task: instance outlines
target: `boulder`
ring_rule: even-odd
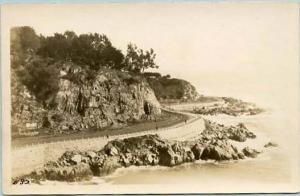
[[[114,147],[112,143],[108,143],[104,148],[104,150],[106,154],[111,156],[115,156],[119,154],[118,150],[115,146]]]
[[[240,152],[237,154],[239,159],[244,159],[245,157],[245,155],[241,152]]]
[[[159,160],[156,154],[150,152],[146,155],[145,160],[145,164],[148,165],[157,165],[159,161]]]
[[[195,160],[195,157],[193,153],[189,147],[185,146],[184,148],[183,146],[184,153],[182,158],[183,160],[183,162],[191,162]]]
[[[174,157],[174,165],[178,165],[184,162],[183,157],[177,154],[175,154]]]
[[[80,164],[72,166],[58,167],[48,167],[44,168],[44,174],[45,178],[49,180],[66,181],[78,181],[91,178],[93,174],[88,164],[80,163]]]
[[[60,164],[67,165],[67,163],[73,165],[75,165],[81,162],[81,158],[82,156],[79,151],[67,151],[58,159],[57,163]]]
[[[98,169],[99,171],[98,167],[103,165],[104,162],[107,157],[107,155],[100,153],[98,154],[96,154],[98,155],[92,158],[90,158],[90,162],[89,163],[91,167],[93,172],[98,173],[99,173]]]
[[[181,143],[180,145],[179,142],[175,142],[171,147],[174,152],[180,154],[181,152],[182,154],[184,150]]]
[[[68,126],[64,125],[62,125],[61,128],[63,130],[67,130],[68,128]]]
[[[232,148],[231,145],[227,144],[222,144],[224,145],[218,146],[210,145],[204,148],[203,153],[202,151],[201,159],[204,160],[214,160],[219,161],[226,160],[230,160],[235,158],[238,157],[237,155]]]
[[[191,149],[191,151],[192,151],[194,155],[196,160],[199,160],[201,157],[203,151],[203,147],[199,144],[198,143],[194,145]]]
[[[245,147],[242,151],[243,152],[245,156],[253,158],[257,157],[257,156],[260,152],[254,149],[250,149],[249,147]]]
[[[246,135],[241,132],[237,131],[235,131],[231,133],[229,137],[229,139],[240,142],[245,142],[247,138]]]
[[[159,149],[159,164],[165,166],[174,166],[175,164],[175,157],[176,155],[172,149],[170,145],[163,147]]]
[[[144,165],[143,161],[138,157],[134,157],[133,162],[133,164],[137,166],[141,166]]]
[[[268,143],[264,145],[265,148],[272,147],[278,147],[278,144],[272,142],[268,142]]]
[[[79,164],[81,162],[82,158],[83,157],[79,154],[75,154],[77,155],[73,155],[70,160],[75,164]]]
[[[123,164],[123,166],[128,167],[132,164],[131,163],[132,156],[131,159],[127,156],[122,155],[121,158],[121,164]]]
[[[86,156],[87,156],[91,159],[92,159],[98,155],[93,151],[88,151],[87,153],[86,151]]]
[[[253,132],[249,131],[246,132],[246,137],[248,138],[255,139],[256,137],[256,136]]]
[[[115,171],[116,169],[121,167],[121,164],[119,162],[119,157],[108,157],[108,158],[104,160],[103,164],[99,169],[100,173],[99,171],[99,176],[102,176],[107,175]]]

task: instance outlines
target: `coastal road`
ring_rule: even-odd
[[[191,118],[185,123],[180,125],[181,126],[176,126],[168,128],[165,130],[160,131],[158,134],[159,135],[164,138],[167,139],[173,140],[184,141],[193,139],[199,135],[205,128],[204,120],[199,115],[186,112],[177,111],[175,112],[182,114],[187,115]]]
[[[176,112],[182,114],[188,115],[189,119],[185,122],[180,123],[169,127],[158,129],[140,132],[119,135],[107,137],[99,137],[79,139],[46,143],[30,145],[19,148],[12,149],[12,176],[19,176],[25,174],[29,172],[34,168],[39,167],[51,160],[55,160],[61,156],[65,151],[70,150],[78,150],[82,151],[95,150],[99,150],[105,146],[110,140],[127,138],[145,135],[148,134],[157,134],[166,139],[175,140],[187,140],[195,138],[204,128],[204,121],[199,115],[171,110],[169,111]],[[170,110],[165,108],[161,108],[165,110]]]

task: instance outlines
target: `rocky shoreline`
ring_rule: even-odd
[[[34,183],[38,183],[45,180],[68,181],[78,181],[87,180],[95,176],[103,176],[113,173],[117,168],[133,166],[153,166],[157,165],[170,167],[198,160],[205,160],[224,161],[244,159],[247,157],[255,158],[261,151],[247,147],[240,150],[229,142],[231,141],[244,142],[248,139],[252,139],[257,138],[255,134],[247,129],[245,125],[241,123],[235,126],[226,126],[205,120],[205,130],[200,133],[198,138],[192,141],[174,141],[163,139],[158,135],[147,135],[111,141],[98,151],[66,151],[58,160],[48,162],[41,168],[37,168],[30,174],[13,179],[13,184],[18,184],[23,179],[27,179]],[[276,146],[267,143],[265,147]]]
[[[224,103],[217,103],[211,106],[195,107],[192,112],[196,114],[207,115],[213,115],[224,114],[232,116],[249,115],[256,115],[263,112],[264,110],[256,106],[255,104],[228,97],[223,97],[222,99]]]

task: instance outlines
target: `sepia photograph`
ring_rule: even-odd
[[[41,4],[1,4],[1,63],[2,105],[2,147],[3,189],[5,194],[139,194],[246,193],[297,193],[300,187],[299,112],[299,4],[290,2],[214,2],[198,2],[155,3]]]

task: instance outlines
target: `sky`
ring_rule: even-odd
[[[259,98],[267,102],[271,99],[281,100],[280,96],[285,95],[285,101],[296,101],[299,93],[299,19],[299,9],[297,4],[289,3],[205,3],[149,4],[144,3],[132,4],[78,4],[72,5],[68,4],[36,5],[10,5],[1,10],[5,18],[4,25],[11,26],[22,26],[27,25],[33,27],[38,34],[51,35],[56,32],[63,32],[67,30],[72,30],[79,34],[91,32],[103,33],[107,35],[115,46],[125,52],[128,42],[134,43],[139,47],[145,49],[153,48],[157,55],[156,63],[160,66],[159,72],[187,80],[193,84],[201,94],[213,95],[245,97],[250,100]],[[288,100],[291,96],[295,99]]]

